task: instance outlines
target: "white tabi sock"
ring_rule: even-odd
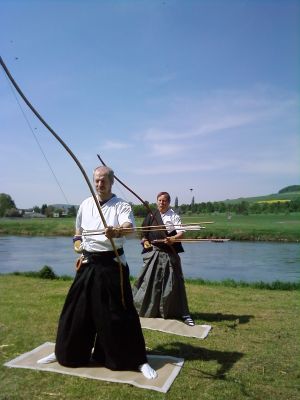
[[[40,364],[45,364],[52,363],[57,361],[55,354],[56,353],[51,353],[51,354],[45,357],[38,360],[37,363]]]
[[[157,376],[157,372],[147,363],[146,363],[139,366],[139,371],[148,379],[155,379]]]

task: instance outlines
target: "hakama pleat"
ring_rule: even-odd
[[[144,265],[133,286],[133,293],[134,303],[140,317],[156,318],[160,317],[165,318],[182,318],[183,315],[189,315],[188,305],[182,270],[180,257],[175,253],[154,250],[143,254]]]
[[[111,259],[104,261],[100,258],[87,265],[83,265],[77,273],[66,299],[59,321],[55,351],[58,362],[64,366],[75,367],[86,365],[91,359],[112,370],[136,370],[139,365],[147,362],[145,344],[138,315],[134,307],[130,283],[128,266],[123,268],[123,286],[126,309],[122,303],[119,265]]]

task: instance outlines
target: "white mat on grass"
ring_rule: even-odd
[[[189,326],[182,322],[177,320],[158,318],[148,318],[140,317],[140,320],[142,328],[161,331],[166,333],[170,333],[182,336],[193,337],[200,339],[206,338],[208,334],[211,329],[211,325],[199,325]]]
[[[160,355],[147,355],[149,363],[157,372],[159,376],[155,379],[151,380],[146,379],[140,372],[130,371],[113,371],[103,367],[97,367],[93,366],[89,367],[73,368],[64,367],[56,362],[48,364],[37,364],[37,360],[51,354],[54,350],[55,343],[47,342],[32,350],[23,354],[4,364],[5,366],[15,368],[21,368],[52,372],[99,380],[130,384],[140,388],[149,389],[165,393],[167,392],[180,371],[184,363],[184,359]]]

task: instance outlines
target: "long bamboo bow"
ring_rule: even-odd
[[[140,231],[161,230],[165,232],[165,236],[167,237],[165,229],[165,225],[159,225],[157,220],[148,203],[145,201],[127,185],[116,176],[114,174],[114,178],[129,191],[136,197],[137,197],[146,208],[153,218],[158,225],[149,226],[145,227],[135,228],[135,230]],[[197,238],[198,239],[193,239],[183,239],[173,240],[173,242],[191,243],[202,242],[211,242],[222,243],[231,240],[227,238],[205,238],[207,239]],[[177,227],[184,227],[187,226],[191,228],[188,230],[196,230],[205,228],[196,223],[191,223],[187,224],[182,224]],[[90,235],[99,234],[99,232],[84,232],[83,235]],[[97,155],[98,159],[99,159],[103,166],[107,166],[98,153]],[[215,222],[209,221],[201,221],[200,224],[212,224]],[[164,239],[157,239],[152,242],[155,243],[160,243],[164,242]],[[172,246],[171,245],[171,249],[175,252]]]
[[[142,230],[147,230],[151,229],[152,230],[156,230],[156,229],[165,231],[165,227],[165,225],[160,225],[155,215],[151,209],[148,203],[144,200],[135,192],[115,175],[114,174],[114,178],[130,192],[137,198],[138,198],[145,207],[153,218],[157,225],[149,226],[139,228]],[[107,166],[103,160],[100,156],[101,155],[97,154],[98,159],[99,159],[103,166]],[[200,224],[211,224],[214,223],[210,221],[206,221],[202,222],[201,220]],[[191,223],[186,225],[190,226],[195,225],[200,225],[197,223]],[[178,227],[182,227],[186,224],[182,224],[179,226],[178,224]],[[200,226],[199,230],[200,229],[205,228]],[[164,229],[158,229],[160,228],[164,228]]]
[[[128,190],[136,197],[139,199],[146,208],[157,225],[157,226],[161,226],[155,214],[156,213],[153,213],[148,203],[145,201],[136,193],[123,182],[118,178],[115,176],[114,176],[116,180]],[[169,243],[166,245],[168,245],[174,255],[174,256],[178,257],[178,255],[173,246]],[[101,162],[103,166],[107,166],[106,165],[100,156],[97,153],[97,156]],[[167,237],[167,233],[164,227],[163,229],[161,229],[163,234],[166,239]],[[147,229],[148,228],[144,229],[147,230]]]
[[[127,185],[122,181],[115,175],[114,174],[114,178],[130,192],[137,198],[141,201],[141,202],[146,208],[152,217],[156,220],[152,210],[151,209],[148,203],[145,201],[135,192]],[[97,154],[98,159],[99,159],[103,166],[107,166],[106,165],[102,158],[101,158],[99,154]]]
[[[136,193],[130,188],[122,181],[117,177],[114,174],[114,178],[129,191],[137,198],[138,198],[148,211],[151,216],[157,225],[159,225],[159,222],[155,214],[151,209],[148,203],[145,201]],[[177,253],[172,245],[169,244],[169,246],[174,255],[177,256]],[[97,156],[101,162],[103,166],[107,166],[106,165],[98,153]],[[166,239],[167,237],[167,233],[165,229],[166,228],[162,229],[162,234],[163,234]]]
[[[10,72],[4,62],[0,55],[0,63],[7,76],[21,97],[27,105],[36,116],[41,122],[60,143],[75,162],[82,174],[88,186],[94,200],[104,227],[106,228],[108,227],[92,185],[83,167],[76,156],[72,151],[62,139],[50,126],[42,117],[29,101],[24,94],[12,76]],[[126,308],[125,303],[123,287],[123,267],[113,239],[109,238],[111,244],[116,256],[120,269],[121,293],[122,303],[125,309]]]

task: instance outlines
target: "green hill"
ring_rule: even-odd
[[[291,185],[293,186],[288,186],[280,190],[278,193],[284,193],[295,192],[299,192],[300,190],[300,185]]]
[[[253,197],[242,197],[235,199],[227,199],[223,202],[230,203],[239,203],[243,201],[246,201],[251,203],[255,202],[264,201],[279,200],[277,201],[288,200],[293,200],[300,199],[300,185],[293,185],[282,189],[277,193],[272,194]]]

